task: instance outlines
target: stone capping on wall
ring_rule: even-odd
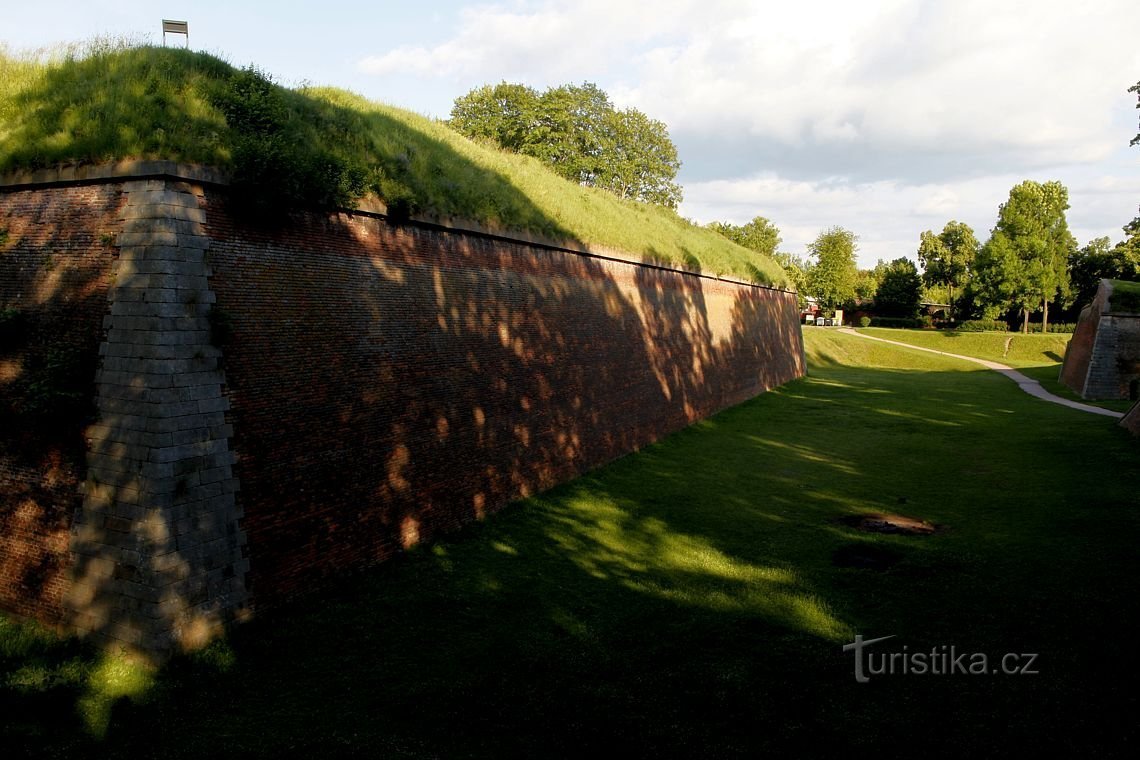
[[[35,188],[146,179],[159,179],[225,187],[230,184],[230,177],[223,171],[207,166],[164,160],[125,160],[104,164],[83,164],[0,174],[0,192],[10,192]],[[591,246],[572,240],[557,240],[523,230],[489,228],[475,221],[449,217],[411,216],[405,223],[428,229],[471,235],[511,243],[522,243],[549,250],[574,254],[602,260],[626,262],[662,271],[668,271],[701,278],[780,292],[794,292],[786,289],[654,262],[618,249],[597,245]],[[360,201],[356,207],[327,209],[332,212],[391,220],[387,207],[379,198],[369,197]]]

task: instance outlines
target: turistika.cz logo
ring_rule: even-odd
[[[871,676],[915,675],[982,675],[989,674],[1012,675],[1038,675],[1035,664],[1038,657],[1037,653],[1005,653],[995,663],[986,653],[970,652],[959,652],[954,645],[938,645],[929,650],[911,651],[905,644],[900,651],[868,651],[868,647],[896,637],[894,635],[864,640],[863,635],[856,635],[854,642],[842,646],[844,652],[853,651],[855,655],[855,678],[858,683],[868,683]]]

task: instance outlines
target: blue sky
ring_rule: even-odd
[[[1035,1],[989,0],[766,3],[731,0],[440,2],[149,2],[94,0],[10,4],[4,10],[0,41],[16,51],[107,34],[160,43],[163,17],[188,20],[191,47],[220,55],[236,65],[255,64],[284,84],[332,84],[429,115],[445,118],[455,97],[484,82],[519,81],[538,87],[591,80],[609,92],[619,106],[634,106],[667,123],[683,161],[684,214],[700,222],[767,216],[783,230],[783,249],[798,255],[822,227],[840,224],[859,234],[861,264],[915,254],[920,232],[956,218],[972,225],[984,240],[1010,187],[1023,179],[1060,180],[1070,189],[1069,225],[1080,242],[1105,234],[1115,241],[1140,204],[1140,147],[1127,147],[1138,130],[1136,99],[1125,90],[1140,79],[1140,4],[1133,0]]]

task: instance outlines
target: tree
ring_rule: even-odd
[[[1069,208],[1067,190],[1061,183],[1054,181],[1043,183],[1025,181],[1011,189],[1009,199],[999,209],[999,217],[990,239],[978,254],[975,269],[980,281],[975,293],[983,307],[991,314],[1012,306],[1020,310],[1023,316],[1023,331],[1028,331],[1028,314],[1042,305],[1046,330],[1049,303],[1068,299],[1070,292],[1067,264],[1077,245],[1069,231],[1064,212]]]
[[[1140,233],[1140,225],[1125,225],[1125,233],[1133,229],[1133,234],[1113,247],[1108,237],[1095,238],[1073,254],[1069,261],[1069,271],[1076,302],[1082,305],[1091,302],[1102,278],[1130,280],[1140,279]]]
[[[963,285],[968,278],[979,248],[979,244],[972,229],[966,224],[951,220],[945,226],[942,232],[937,236],[931,231],[926,231],[921,234],[918,256],[924,267],[923,280],[927,286],[947,286],[951,319],[954,311],[954,289]]]
[[[766,218],[761,216],[757,216],[744,225],[734,225],[728,222],[711,222],[708,227],[744,247],[769,256],[775,256],[778,247],[782,241],[779,229]]]
[[[1137,100],[1138,100],[1136,108],[1140,110],[1140,80],[1136,84],[1129,88],[1128,92],[1137,94]],[[1136,136],[1130,141],[1130,146],[1134,146],[1140,144],[1140,132],[1138,132]]]
[[[807,246],[810,257],[814,259],[808,274],[808,289],[820,302],[823,307],[831,309],[855,296],[857,235],[843,228],[835,226],[821,232],[814,241]]]
[[[893,260],[886,267],[875,297],[875,312],[884,316],[903,317],[913,318],[917,315],[920,305],[922,293],[922,281],[914,262],[905,257]]]
[[[486,85],[471,91],[455,100],[451,113],[450,125],[459,132],[474,139],[488,140],[507,150],[518,152],[522,149],[526,136],[534,127],[538,111],[539,94],[532,88],[519,84],[511,84],[504,81],[494,86]]]
[[[670,139],[665,125],[635,109],[626,109],[609,113],[606,120],[603,147],[604,162],[596,169],[595,186],[608,190],[621,198],[631,199],[675,209],[682,200],[682,189],[673,179],[680,167],[676,148]]]
[[[782,267],[789,281],[796,290],[798,304],[802,309],[806,304],[807,272],[809,268],[808,263],[803,259],[784,252],[776,252],[771,255]]]
[[[488,140],[503,148],[537,158],[565,178],[582,185],[601,188],[621,197],[676,209],[682,198],[681,187],[674,181],[681,164],[665,125],[635,109],[616,110],[606,93],[591,82],[550,88],[541,94],[526,85],[503,83],[480,87],[456,99],[451,112],[450,126],[470,138]]]
[[[854,291],[854,300],[861,303],[867,303],[874,300],[881,282],[881,273],[876,266],[876,270],[857,270]]]

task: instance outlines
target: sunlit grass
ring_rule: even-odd
[[[0,49],[0,171],[132,158],[169,159],[232,169],[241,153],[240,167],[265,181],[257,192],[269,187],[276,193],[305,195],[312,188],[283,186],[292,183],[330,182],[328,192],[315,194],[348,203],[367,193],[421,216],[470,221],[503,233],[518,231],[619,250],[640,258],[763,283],[785,285],[785,273],[772,259],[745,249],[662,208],[619,199],[610,194],[565,181],[533,159],[467,140],[441,123],[395,107],[369,101],[352,93],[327,87],[271,88],[272,100],[261,113],[244,95],[236,100],[253,111],[248,125],[232,125],[221,107],[241,73],[217,57],[182,50],[101,43],[21,57]],[[299,176],[296,165],[308,166]]]
[[[1028,367],[1058,364],[1063,358],[1066,347],[1072,336],[1068,334],[1031,334],[990,332],[963,332],[940,330],[917,330],[874,328],[860,328],[858,332],[927,348],[1003,363],[1015,367]]]

